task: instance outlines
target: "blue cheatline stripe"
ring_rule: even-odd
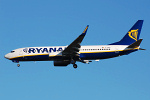
[[[94,53],[84,53],[80,54],[80,58],[83,59],[88,59],[86,60],[90,59],[88,60],[92,59],[94,60],[95,59],[104,59],[111,58],[123,55],[126,55],[132,52],[137,51],[137,49],[135,50],[121,51],[112,52],[108,52]]]
[[[48,54],[40,55],[42,54],[38,55],[28,55],[15,57],[10,59],[11,60],[24,61],[41,61],[48,60],[49,59],[49,55]]]

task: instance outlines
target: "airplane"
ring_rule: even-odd
[[[18,68],[20,66],[19,62],[24,61],[52,61],[54,62],[54,66],[66,66],[70,64],[73,64],[73,68],[77,68],[77,66],[76,62],[88,63],[94,61],[92,60],[98,61],[102,59],[105,59],[117,57],[124,55],[127,55],[133,52],[140,50],[146,50],[139,47],[143,39],[139,39],[143,23],[144,20],[138,20],[126,34],[120,41],[106,45],[93,45],[81,46],[81,43],[85,36],[87,32],[89,25],[88,25],[82,33],[82,34],[77,37],[70,45],[66,46],[58,46],[40,47],[26,47],[13,50],[9,53],[4,56],[5,58],[11,60],[12,62],[19,63],[17,64]]]

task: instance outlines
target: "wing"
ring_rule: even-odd
[[[87,25],[87,26],[81,35],[77,36],[79,37],[75,39],[63,52],[62,50],[62,55],[65,56],[71,56],[69,57],[79,56],[78,53],[81,46],[82,45],[80,45],[84,37],[85,36],[89,25]]]

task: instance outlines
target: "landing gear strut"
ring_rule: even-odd
[[[73,64],[73,67],[76,69],[77,68],[77,64],[74,64],[77,62],[73,59],[71,59],[71,64]]]
[[[77,64],[73,64],[73,66],[76,70],[77,67]]]
[[[17,64],[17,67],[20,67],[20,64]]]

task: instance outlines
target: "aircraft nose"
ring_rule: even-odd
[[[8,59],[10,58],[9,55],[9,54],[7,54],[4,56],[7,60]]]

